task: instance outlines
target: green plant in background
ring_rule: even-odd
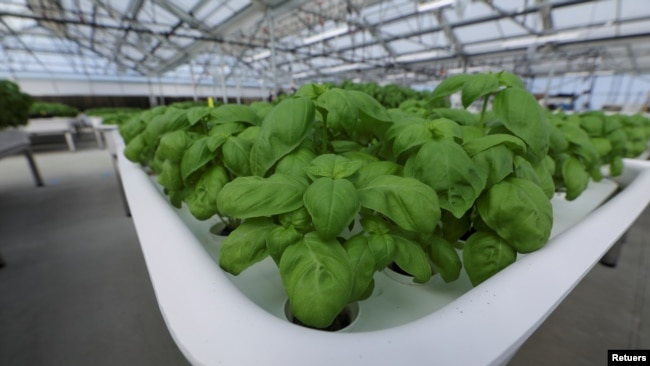
[[[601,168],[602,164],[598,149],[589,135],[581,126],[581,120],[579,116],[575,115],[564,116],[560,115],[553,115],[549,113],[547,117],[549,121],[549,129],[551,133],[551,139],[550,154],[555,163],[555,169],[553,175],[557,190],[565,190],[567,200],[574,200],[586,189],[590,180],[598,181],[602,179]]]
[[[143,110],[139,108],[121,107],[109,107],[105,108],[94,108],[85,110],[84,114],[90,117],[102,117],[102,124],[109,125],[120,125],[124,123],[134,116],[138,114],[143,112]]]
[[[32,104],[33,100],[31,96],[25,93],[21,92],[18,85],[8,80],[0,80],[0,129],[8,127],[17,127],[27,124],[29,116],[30,105]]]
[[[31,105],[30,112],[30,117],[35,118],[58,117],[75,117],[80,113],[76,108],[66,105],[62,103],[50,102],[36,101]]]
[[[182,202],[186,203],[191,212],[197,219],[204,220],[220,213],[216,206],[216,195],[223,185],[237,176],[250,174],[247,156],[257,132],[260,119],[251,107],[240,105],[224,105],[217,108],[201,106],[185,110],[172,107],[158,107],[136,116],[120,127],[120,131],[126,143],[125,156],[130,160],[151,168],[158,176],[158,181],[164,188],[174,206],[180,207]],[[231,229],[238,225],[238,221],[225,216],[220,217]]]
[[[630,158],[636,158],[649,148],[648,143],[650,140],[650,119],[639,114],[628,116],[619,114],[610,117],[608,117],[619,121],[623,130],[627,137],[627,143],[625,147],[625,151],[624,156]]]
[[[174,102],[168,105],[168,107],[170,107],[180,109],[190,109],[196,107],[203,107],[207,106],[205,101],[201,101],[187,100],[189,101],[184,101]],[[217,107],[224,104],[222,101],[216,100],[213,103],[214,107]]]

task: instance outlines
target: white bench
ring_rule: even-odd
[[[34,159],[30,146],[31,144],[28,134],[24,131],[13,129],[0,130],[0,158],[20,153],[23,153],[27,160],[36,185],[40,187],[44,186],[44,184],[37,166]]]
[[[35,136],[60,135],[64,135],[69,150],[74,152],[76,149],[72,135],[75,131],[74,124],[75,120],[67,117],[54,117],[52,118],[46,118],[30,119],[28,124],[24,127],[24,131],[27,132],[30,137]]]

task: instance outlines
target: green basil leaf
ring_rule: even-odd
[[[546,195],[547,198],[550,199],[554,197],[555,189],[555,183],[553,178],[553,174],[555,170],[555,163],[551,157],[547,156],[545,159],[533,166],[537,174],[540,184],[540,186]]]
[[[168,190],[173,191],[182,189],[184,185],[182,179],[180,169],[180,165],[169,160],[165,160],[162,166],[161,171],[157,178],[157,182],[162,186]]]
[[[490,135],[479,137],[466,142],[462,146],[469,156],[471,157],[482,151],[486,150],[497,145],[504,145],[514,153],[520,155],[526,154],[526,144],[519,138],[511,135],[503,134],[493,134]]]
[[[238,218],[246,218],[277,215],[295,210],[302,206],[302,197],[307,187],[306,182],[302,179],[278,173],[266,178],[254,176],[237,178],[225,185],[217,197],[217,204],[221,213],[226,216]]]
[[[374,257],[367,244],[367,237],[359,234],[351,238],[342,244],[350,261],[353,275],[353,283],[350,301],[356,301],[364,299],[364,295],[366,295],[366,291],[372,284],[375,267]]]
[[[521,78],[514,74],[507,71],[499,71],[496,75],[500,85],[511,87],[516,87],[520,88],[525,89],[525,85]]]
[[[429,263],[427,255],[423,249],[416,243],[397,235],[392,236],[395,246],[394,261],[400,268],[414,277],[414,282],[419,283],[424,283],[430,280],[432,273],[431,267]]]
[[[363,147],[363,146],[354,141],[340,140],[334,140],[330,142],[330,143],[335,153],[342,153],[352,151],[358,151],[364,148]]]
[[[432,141],[433,135],[426,125],[418,123],[399,123],[390,128],[386,135],[394,134],[395,136],[393,144],[393,154],[397,157],[401,154],[415,147],[420,146],[428,141]]]
[[[599,137],[594,137],[590,139],[592,143],[596,148],[600,156],[603,157],[610,153],[612,150],[612,146],[611,142],[607,138]]]
[[[493,112],[500,117],[505,127],[515,135],[523,140],[529,148],[527,154],[528,160],[534,163],[542,160],[547,153],[549,146],[549,134],[547,124],[541,108],[535,98],[525,90],[520,88],[507,88],[500,91],[495,95],[493,103]]]
[[[249,160],[252,144],[245,140],[235,136],[236,137],[230,137],[224,144],[222,150],[223,158],[223,162],[226,167],[230,171],[236,176],[247,176],[251,175]]]
[[[243,123],[239,122],[224,122],[226,123],[219,124],[212,127],[209,131],[209,136],[224,136],[228,137],[239,133],[247,129],[247,125]]]
[[[621,175],[623,171],[624,165],[622,158],[618,156],[613,159],[612,160],[610,164],[610,175],[614,177],[616,176],[620,176]]]
[[[192,126],[203,120],[207,119],[206,118],[211,112],[213,108],[209,107],[194,107],[189,109],[186,113],[188,121],[190,126]]]
[[[605,137],[610,141],[612,148],[611,155],[622,155],[625,149],[628,139],[624,131],[622,130],[617,130],[610,133]]]
[[[528,180],[516,178],[509,178],[496,184],[479,197],[476,206],[479,214],[486,224],[520,253],[526,253],[534,251],[542,247],[549,239],[553,222],[553,213],[551,203],[539,186]]]
[[[309,148],[299,147],[279,160],[275,168],[275,173],[282,173],[286,174],[307,179],[308,177],[306,170],[310,163],[316,156]]]
[[[353,105],[357,107],[360,114],[360,118],[365,119],[363,118],[369,119],[375,122],[392,122],[392,119],[384,107],[376,100],[364,92],[352,90],[346,90],[347,97],[350,99]]]
[[[209,136],[208,135],[206,144],[210,152],[216,152],[230,137],[230,135],[221,134],[217,134],[215,135]]]
[[[570,156],[566,156],[561,163],[561,169],[562,175],[566,189],[566,199],[570,201],[576,199],[588,186],[590,176],[585,166],[578,160]]]
[[[192,215],[199,220],[206,220],[218,213],[217,202],[217,198],[218,194],[224,186],[229,180],[226,170],[221,166],[217,165],[207,170],[201,175],[190,194],[184,198]]]
[[[260,119],[261,120],[263,120],[269,112],[273,109],[273,105],[271,103],[264,101],[258,101],[250,104],[250,107],[256,114]]]
[[[405,174],[416,178],[433,188],[438,195],[440,207],[453,213],[455,217],[461,217],[470,208],[485,186],[487,177],[476,165],[459,145],[450,141],[439,141],[425,143],[414,157],[409,159],[405,168]]]
[[[317,328],[324,328],[330,325],[348,302],[352,294],[353,284],[353,272],[346,252],[335,239],[325,240],[313,233],[306,235],[302,241],[287,248],[282,256],[279,267],[284,286],[288,293],[291,310],[295,317],[305,324]]]
[[[384,175],[401,175],[402,171],[402,166],[389,161],[374,161],[364,165],[359,169],[355,175],[351,176],[351,179],[357,188],[362,188],[376,177]]]
[[[604,121],[599,117],[587,115],[582,115],[581,120],[580,127],[587,132],[590,137],[596,137],[603,136],[604,131]]]
[[[358,214],[360,207],[359,195],[355,187],[350,181],[343,179],[335,179],[323,177],[313,182],[307,189],[304,194],[304,204],[310,215],[317,232],[320,236],[326,239],[334,238],[342,232]]]
[[[282,226],[278,226],[271,230],[266,237],[266,245],[269,253],[276,264],[279,264],[284,251],[290,246],[298,243],[303,239],[303,235],[294,228],[287,228]]]
[[[480,171],[481,170],[483,175],[487,176],[485,187],[487,189],[504,179],[513,172],[513,153],[504,144],[499,144],[479,152],[472,156],[472,160]]]
[[[462,131],[463,135],[463,140],[464,142],[468,142],[482,137],[485,136],[485,132],[482,128],[471,126],[461,126]]]
[[[260,126],[250,126],[238,134],[236,136],[252,144],[256,141],[260,130]]]
[[[261,126],[258,137],[251,151],[251,169],[254,175],[263,176],[276,162],[299,146],[311,130],[314,120],[314,116],[315,110],[313,102],[309,99],[304,97],[287,99],[279,103],[266,117]]]
[[[438,118],[446,118],[454,121],[463,126],[472,126],[479,127],[479,120],[477,115],[471,113],[464,109],[438,108],[433,110],[432,115]]]
[[[386,132],[391,125],[392,121],[390,114],[386,110],[379,102],[367,94],[363,92],[352,90],[346,90],[348,97],[357,108],[359,112],[359,117],[360,123],[356,131],[357,135],[371,134],[383,140]]]
[[[536,171],[533,167],[531,163],[525,159],[519,156],[515,156],[514,161],[514,177],[528,180],[535,183],[541,187],[541,182],[538,176]]]
[[[189,176],[213,160],[216,156],[216,152],[210,150],[208,144],[209,137],[202,137],[193,142],[184,153],[180,164],[182,177],[184,182],[187,182]]]
[[[471,76],[469,79],[464,82],[462,89],[462,103],[465,109],[466,108],[479,98],[492,93],[499,89],[499,84],[496,75],[492,74],[479,73]]]
[[[483,282],[509,265],[515,262],[517,254],[515,250],[506,241],[495,234],[486,232],[476,232],[466,242],[463,251],[463,260],[464,266],[472,284],[476,286]]]
[[[250,266],[264,259],[268,256],[268,251],[266,245],[266,239],[267,235],[275,226],[270,218],[253,218],[245,221],[232,232],[227,237],[222,243],[219,252],[219,264],[222,269],[232,274],[237,275]]]
[[[562,132],[558,127],[551,123],[550,122],[547,126],[549,130],[549,139],[550,143],[549,147],[549,151],[558,154],[568,149],[569,145],[568,141],[565,138]]]
[[[434,90],[431,96],[431,99],[437,99],[448,96],[457,92],[461,90],[466,81],[470,79],[472,75],[462,74],[458,74],[449,77],[441,82]]]
[[[253,125],[260,125],[261,121],[255,110],[246,105],[232,104],[224,104],[224,105],[211,109],[209,123],[214,124],[218,124],[232,122],[244,122]]]
[[[370,234],[386,234],[390,232],[390,228],[386,220],[378,216],[364,216],[361,220],[361,224],[364,230]]]
[[[396,248],[394,240],[392,236],[388,234],[374,234],[369,236],[367,240],[368,247],[372,253],[374,259],[376,271],[380,271],[387,267],[390,263],[394,261]]]
[[[460,276],[462,265],[458,254],[452,245],[446,240],[436,235],[432,235],[427,249],[427,253],[432,262],[434,267],[446,283],[454,281]]]
[[[341,154],[345,157],[351,160],[360,161],[365,164],[366,164],[379,161],[377,157],[365,152],[361,151],[352,151]]]
[[[327,111],[326,119],[328,128],[339,132],[346,132],[351,135],[357,128],[359,116],[358,108],[354,105],[353,101],[348,95],[347,91],[338,88],[334,88],[328,90],[320,95],[316,101],[316,106]]]
[[[163,160],[169,160],[175,162],[180,162],[186,149],[194,140],[189,133],[183,130],[178,130],[164,134],[161,138],[156,153],[157,157]]]
[[[443,238],[447,241],[451,243],[455,243],[464,235],[470,230],[472,222],[471,221],[471,212],[469,211],[464,215],[460,218],[454,217],[450,212],[443,210],[441,213],[441,226],[440,231]]]
[[[361,167],[362,162],[350,160],[340,155],[329,154],[325,154],[319,156],[312,160],[309,166],[305,170],[312,179],[316,179],[319,177],[329,177],[333,179],[339,179],[347,177],[355,173]]]
[[[310,83],[306,83],[308,84],[304,84],[296,91],[295,96],[301,97],[307,97],[313,100],[315,100],[329,89],[325,86],[320,84]]]
[[[282,214],[279,215],[278,218],[281,224],[286,228],[294,228],[299,231],[304,232],[311,227],[311,218],[308,212],[305,207],[302,207],[297,210]]]
[[[119,126],[119,130],[120,134],[123,138],[124,142],[128,145],[131,140],[142,133],[146,127],[146,123],[141,118],[134,118],[123,124]]]
[[[463,131],[460,125],[456,122],[452,120],[445,118],[440,118],[435,120],[426,122],[426,126],[429,131],[431,131],[432,137],[435,140],[443,140],[462,141],[463,135]]]
[[[144,161],[141,157],[143,152],[145,148],[144,137],[140,134],[131,139],[125,147],[124,152],[125,157],[130,161],[136,163],[144,163]]]
[[[407,178],[391,175],[383,175],[375,178],[358,191],[362,206],[376,211],[388,217],[405,230],[427,232],[433,231],[440,218],[440,211],[437,194],[432,188],[414,178]]]

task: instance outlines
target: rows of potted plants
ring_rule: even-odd
[[[504,72],[492,74],[457,75],[444,80],[430,96],[435,101],[461,91],[464,107],[481,100],[484,107],[479,114],[444,108],[431,108],[415,104],[389,110],[363,92],[308,84],[275,106],[260,103],[249,106],[225,105],[216,108],[196,107],[187,110],[159,107],[144,112],[119,127],[126,146],[124,156],[150,169],[176,208],[184,203],[199,221],[218,216],[232,231],[220,246],[219,265],[235,276],[270,255],[277,267],[289,299],[291,311],[300,322],[314,328],[327,328],[347,304],[367,298],[373,291],[375,273],[393,266],[413,276],[415,282],[427,282],[435,272],[447,283],[456,280],[463,269],[476,286],[515,261],[518,253],[534,252],[548,241],[554,219],[550,201],[557,189],[566,191],[566,199],[575,199],[585,188],[590,177],[598,179],[601,165],[610,163],[612,175],[632,138],[617,128],[606,127],[585,116],[579,120],[546,114],[515,75]]]
[[[30,106],[29,112],[30,118],[39,118],[62,117],[76,117],[79,113],[78,109],[75,108],[62,103],[52,102],[36,101]]]

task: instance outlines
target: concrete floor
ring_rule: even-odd
[[[0,251],[7,264],[0,272],[0,366],[38,365],[187,365],[186,361],[169,335],[157,305],[132,221],[125,214],[109,154],[89,141],[78,144],[79,150],[73,154],[62,149],[37,151],[35,156],[46,184],[45,188],[35,188],[23,156],[0,159]],[[617,267],[596,266],[529,339],[511,361],[510,365],[589,365],[606,364],[607,349],[650,348],[650,252],[647,247],[650,230],[650,208],[646,210],[630,230]]]

